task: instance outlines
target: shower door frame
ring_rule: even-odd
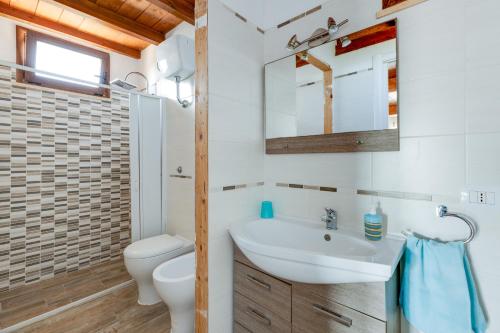
[[[141,190],[142,186],[141,162],[142,150],[141,140],[142,130],[142,120],[141,113],[145,111],[140,108],[140,100],[143,98],[149,98],[158,99],[160,103],[161,115],[161,125],[160,130],[161,134],[160,153],[160,176],[161,188],[160,192],[161,212],[161,234],[166,233],[166,220],[167,208],[166,199],[167,181],[165,176],[167,171],[166,168],[167,163],[166,158],[166,105],[164,98],[152,95],[130,93],[130,155],[131,211],[131,238],[133,242],[144,238],[144,233],[142,201],[144,201]]]

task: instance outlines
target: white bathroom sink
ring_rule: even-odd
[[[264,271],[281,278],[302,283],[323,284],[372,282],[388,281],[394,272],[402,255],[405,242],[404,237],[388,236],[379,242],[366,241],[363,234],[344,230],[327,230],[322,224],[279,218],[274,219],[256,220],[232,224],[230,228],[230,234],[237,245],[250,261]]]

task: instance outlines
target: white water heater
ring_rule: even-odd
[[[158,46],[157,53],[157,60],[158,68],[163,75],[164,78],[171,80],[176,80],[176,77],[179,77],[181,81],[191,76],[195,70],[195,56],[194,41],[186,36],[180,35],[173,35]]]

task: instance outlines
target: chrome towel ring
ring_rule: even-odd
[[[436,212],[439,217],[454,217],[459,219],[463,221],[467,224],[470,229],[470,231],[469,236],[465,239],[462,241],[466,244],[470,243],[474,238],[476,234],[476,227],[474,223],[469,219],[463,215],[458,213],[450,212],[448,210],[447,206],[443,205],[441,205],[437,207]]]

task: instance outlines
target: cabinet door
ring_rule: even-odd
[[[292,315],[293,319],[293,333],[386,333],[386,323],[344,306],[315,294],[309,292],[307,288],[294,288],[293,293]]]

